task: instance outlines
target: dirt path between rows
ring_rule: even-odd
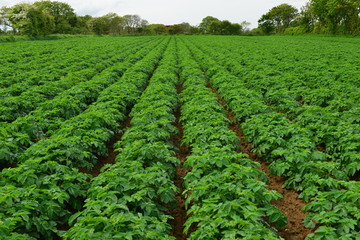
[[[175,185],[181,190],[175,196],[176,200],[176,204],[177,204],[175,209],[171,209],[168,213],[170,215],[175,219],[169,219],[169,224],[171,224],[172,228],[171,232],[171,236],[173,236],[178,240],[185,240],[191,234],[192,230],[191,228],[188,234],[184,234],[184,225],[188,217],[186,212],[185,205],[185,197],[181,194],[184,190],[183,183],[183,177],[187,174],[187,170],[182,167],[186,159],[190,154],[190,146],[182,146],[181,143],[184,134],[184,130],[181,122],[180,121],[181,111],[180,113],[181,104],[175,112],[176,121],[174,122],[174,126],[179,130],[179,134],[172,139],[174,146],[180,150],[176,153],[175,157],[179,159],[180,163],[176,170],[176,176],[174,180]],[[177,93],[180,94],[182,90],[182,85],[177,85]]]
[[[91,170],[84,168],[79,168],[79,171],[92,175],[94,177],[98,176],[101,172],[101,168],[107,164],[114,164],[115,162],[116,157],[118,153],[114,147],[114,144],[119,141],[122,137],[125,129],[129,127],[130,127],[131,117],[127,117],[126,119],[119,124],[120,125],[119,132],[114,135],[106,144],[107,147],[109,151],[107,156],[101,157],[99,158],[97,163],[95,164]]]
[[[281,177],[273,176],[270,172],[268,168],[268,164],[254,152],[252,150],[251,143],[247,142],[243,133],[239,125],[235,120],[235,118],[231,111],[228,109],[226,104],[221,98],[218,92],[209,85],[211,84],[207,84],[211,91],[216,94],[216,97],[219,103],[223,106],[226,111],[227,116],[230,121],[230,128],[236,133],[240,140],[240,144],[239,145],[243,153],[247,154],[250,160],[260,163],[260,170],[266,173],[269,180],[268,189],[270,190],[274,190],[282,194],[283,198],[277,200],[273,200],[271,203],[276,207],[280,209],[288,219],[287,225],[281,228],[277,228],[279,236],[287,240],[304,240],[307,235],[313,232],[313,229],[309,228],[305,228],[302,222],[306,215],[302,212],[302,208],[307,204],[301,200],[298,193],[293,190],[289,190],[282,187],[286,178]]]

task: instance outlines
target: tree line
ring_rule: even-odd
[[[360,0],[311,0],[299,10],[288,4],[283,4],[273,7],[258,20],[258,28],[251,30],[247,27],[251,24],[245,21],[241,23],[232,23],[226,20],[220,20],[211,16],[206,16],[198,26],[192,26],[186,22],[169,26],[162,24],[150,24],[147,20],[143,19],[138,15],[128,15],[120,16],[115,13],[110,13],[100,17],[93,17],[89,15],[82,16],[78,16],[69,4],[57,1],[43,0],[32,4],[26,3],[17,4],[11,7],[2,7],[0,10],[0,33],[6,33],[11,32],[15,35],[44,36],[51,34],[87,34],[110,35],[137,34],[209,34],[228,35],[251,34],[280,34],[284,33],[291,34],[316,33],[347,34],[360,34]]]
[[[259,25],[258,31],[268,34],[275,33],[293,33],[297,34],[306,33],[342,34],[360,34],[360,0],[311,0],[299,10],[288,4],[282,4],[271,9],[259,19],[258,23]]]
[[[232,23],[226,20],[222,21],[216,18],[210,16],[205,18],[198,28],[185,22],[168,26],[161,24],[150,24],[147,20],[143,19],[138,15],[128,15],[120,16],[115,13],[110,13],[100,17],[93,17],[89,15],[81,16],[76,15],[73,8],[69,4],[57,1],[44,0],[38,1],[32,4],[26,3],[17,4],[11,7],[2,7],[0,10],[0,25],[3,25],[1,32],[7,32],[11,30],[14,35],[43,36],[51,34],[87,34],[110,35],[137,34],[197,34],[201,33],[212,34],[223,34],[230,35],[241,34],[243,29],[242,25],[236,23]]]
[[[46,1],[39,1],[32,4],[25,3],[17,4],[11,7],[2,7],[0,10],[0,23],[3,27],[2,31],[7,31],[10,29],[14,34],[34,36],[43,36],[51,34],[108,34],[122,34],[127,33],[132,34],[144,31],[144,27],[148,25],[148,22],[137,15],[131,15],[119,16],[113,12],[100,17],[93,17],[89,15],[81,16],[76,15],[73,8],[68,4],[63,2],[44,0]]]

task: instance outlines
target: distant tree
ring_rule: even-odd
[[[76,26],[74,27],[73,32],[73,33],[78,34],[88,34],[92,33],[92,30],[90,24],[92,17],[93,16],[87,15],[83,16],[77,16]]]
[[[260,35],[264,33],[262,29],[259,27],[251,29],[249,33],[252,35]]]
[[[294,7],[288,4],[282,4],[272,8],[268,13],[269,18],[274,21],[276,29],[276,32],[279,33],[283,32],[285,29],[289,27],[291,22],[296,18],[298,14],[298,10]]]
[[[140,27],[146,27],[148,24],[149,26],[149,24],[148,20],[142,19],[140,23]]]
[[[275,29],[275,25],[274,22],[269,15],[270,14],[264,14],[258,21],[259,29],[265,34],[269,34],[273,33]]]
[[[285,31],[285,29],[289,27],[292,22],[293,21],[297,18],[298,14],[298,10],[294,7],[290,5],[286,4],[281,4],[271,9],[258,20],[260,30],[261,28],[263,32],[263,33],[268,34],[272,33],[275,30],[276,33],[281,33]]]
[[[110,27],[106,18],[107,17],[95,17],[97,18],[93,18],[89,21],[89,25],[93,32],[98,35],[108,34],[110,30]]]
[[[138,15],[126,15],[123,17],[119,16],[115,13],[110,13],[100,17],[92,18],[88,21],[88,26],[95,34],[100,35],[108,34],[115,35],[119,35],[127,33],[132,34],[138,33],[145,34],[147,30],[148,21],[140,18]]]
[[[26,35],[33,36],[47,35],[53,32],[54,28],[54,19],[52,15],[48,12],[46,10],[37,8],[36,6],[25,3],[15,5],[8,9],[7,16],[8,20],[12,23],[10,26],[17,30],[21,33]]]
[[[317,19],[319,25],[323,28],[327,29],[332,33],[339,33],[337,32],[346,33],[355,33],[359,31],[360,25],[360,0],[311,0],[311,5],[313,12]]]
[[[162,35],[167,34],[167,29],[165,25],[163,24],[151,24],[146,27],[148,34]]]
[[[5,7],[5,6],[0,8],[0,25],[2,29],[3,32],[6,32],[8,28],[12,28],[12,24],[9,19],[9,13],[11,9],[12,8]]]
[[[182,34],[190,34],[191,32],[192,26],[187,22],[183,22],[179,24],[181,29]]]
[[[189,23],[183,22],[184,23],[172,25],[169,30],[169,33],[172,34],[190,34],[191,32],[191,25]]]
[[[227,20],[226,20],[219,22],[218,25],[217,33],[215,34],[228,35],[237,35],[241,33],[241,25],[236,23],[232,23]]]
[[[204,18],[203,17],[202,21],[199,26],[200,31],[205,34],[214,34],[214,30],[215,32],[217,28],[217,24],[221,21],[220,20],[216,18],[211,16],[208,16]]]
[[[90,28],[95,34],[100,35],[108,34],[115,35],[119,35],[127,33],[135,33],[135,30],[142,33],[145,33],[148,22],[145,20],[141,20],[139,24],[129,25],[127,24],[129,24],[126,20],[125,16],[123,17],[119,16],[115,13],[110,13],[103,16],[95,18],[91,18],[88,22],[88,24]],[[129,30],[130,26],[132,28]]]
[[[141,25],[137,28],[137,32],[141,34],[146,34],[147,32],[147,27],[149,24],[149,22],[147,20],[143,19],[141,19],[140,24]]]
[[[241,25],[236,23],[232,23],[227,20],[221,21],[220,20],[216,18],[211,16],[206,16],[202,21],[199,26],[200,32],[204,34],[228,35],[236,35],[241,33],[242,27]]]
[[[54,21],[55,27],[52,33],[72,33],[73,29],[76,25],[77,18],[73,8],[68,4],[66,3],[56,1],[42,0],[44,1],[39,1],[34,3],[33,5],[42,11],[45,11],[53,17]]]
[[[231,35],[237,35],[241,34],[243,30],[241,25],[237,23],[231,23],[231,25],[229,29],[230,30],[229,33]]]
[[[105,22],[108,26],[108,33],[106,34],[119,35],[125,33],[125,29],[126,25],[125,20],[124,18],[119,16],[115,13],[110,13],[103,16]]]
[[[174,35],[178,34],[182,34],[182,30],[180,24],[175,24],[169,27],[169,34]]]
[[[315,17],[313,9],[310,3],[310,2],[307,3],[301,8],[298,20],[299,24],[299,25],[303,30],[304,33],[308,33],[313,32],[315,23],[316,21],[316,17]]]
[[[246,21],[242,21],[240,24],[241,28],[243,32],[250,32],[250,28],[248,27],[252,24],[251,23]]]
[[[190,30],[190,34],[200,34],[201,32],[199,27],[197,26],[191,26]]]
[[[135,34],[136,32],[136,28],[140,27],[141,25],[141,17],[138,15],[126,15],[123,17],[125,20],[125,24],[129,34]]]
[[[343,18],[343,25],[346,33],[356,34],[360,34],[360,1],[358,0],[348,0],[346,3],[341,5],[342,11],[340,12],[344,13]]]

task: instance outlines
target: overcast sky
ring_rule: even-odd
[[[212,16],[222,20],[228,20],[235,23],[239,23],[243,21],[247,21],[251,23],[251,28],[257,27],[257,20],[266,12],[273,7],[283,3],[287,3],[299,9],[309,0],[216,0],[127,0],[57,0],[70,4],[78,15],[84,15],[88,14],[94,16],[101,16],[111,12],[116,13],[121,16],[128,14],[138,14],[142,18],[147,20],[151,23],[160,23],[168,25],[184,22],[188,22],[192,25],[198,25],[205,16]],[[32,3],[35,1],[21,0],[0,0],[0,6],[11,6],[21,2]]]

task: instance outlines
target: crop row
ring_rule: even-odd
[[[131,45],[138,44],[150,39],[139,39],[137,42],[132,39],[118,41],[118,39],[107,39],[107,45],[104,49],[103,42],[95,38],[88,38],[86,41],[87,45],[83,44],[84,39],[65,39],[58,41],[40,43],[36,42],[19,43],[13,44],[9,47],[0,49],[2,57],[0,61],[1,65],[0,70],[0,76],[2,80],[0,84],[0,93],[4,96],[13,96],[18,95],[23,91],[33,85],[42,85],[48,81],[56,81],[70,72],[74,72],[98,63],[102,60],[105,60],[121,49]],[[102,54],[99,56],[99,50]]]
[[[0,61],[1,65],[0,70],[0,76],[3,80],[0,85],[0,88],[6,88],[12,85],[24,81],[28,81],[27,77],[30,77],[36,70],[42,73],[47,72],[47,70],[60,70],[64,63],[74,63],[79,60],[83,59],[84,49],[80,49],[76,47],[76,43],[73,41],[61,41],[63,42],[56,47],[54,47],[54,43],[50,44],[41,43],[41,48],[39,43],[35,42],[31,43],[26,43],[13,44],[10,46],[1,48],[0,50],[2,57]],[[75,55],[73,59],[67,59],[67,54]],[[53,62],[53,64],[48,64],[56,59],[60,62]],[[32,80],[36,82],[36,79]]]
[[[240,39],[244,42],[240,42],[236,39],[222,38],[209,39],[201,39],[201,46],[211,46],[210,50],[219,56],[218,60],[225,66],[230,68],[231,72],[240,77],[248,87],[253,88],[264,93],[278,89],[288,88],[292,94],[300,94],[296,98],[315,105],[333,105],[332,100],[338,99],[345,103],[356,100],[352,97],[359,97],[358,93],[359,83],[357,80],[359,77],[359,59],[355,44],[331,42],[330,39],[316,39],[317,41],[309,42],[309,39],[303,38],[298,38],[294,41],[287,42],[285,38],[265,39],[261,39],[261,44],[255,39]],[[192,42],[199,42],[199,38]]]
[[[191,145],[192,153],[186,160],[184,164],[185,168],[191,169],[184,178],[185,185],[186,203],[189,208],[188,213],[189,217],[185,224],[185,232],[195,223],[197,229],[191,233],[189,239],[236,239],[240,238],[253,239],[279,239],[276,234],[262,218],[268,216],[270,222],[277,222],[280,227],[287,221],[280,211],[271,205],[269,201],[282,197],[279,193],[266,189],[266,175],[257,169],[258,164],[248,159],[248,155],[237,153],[239,140],[235,133],[230,130],[225,112],[222,106],[218,103],[214,93],[206,86],[206,78],[198,65],[182,42],[178,53],[182,68],[181,77],[184,82],[184,90],[179,97],[182,103],[181,118],[184,128],[184,135],[183,144]]]
[[[105,144],[118,129],[119,123],[126,118],[127,111],[132,107],[138,97],[144,89],[166,46],[164,39],[158,46],[152,49],[148,55],[134,65],[110,88],[105,89],[97,101],[81,114],[62,123],[60,129],[49,138],[42,140],[35,144],[26,151],[24,157],[24,162],[15,168],[4,169],[0,175],[0,236],[9,239],[31,239],[40,238],[51,239],[55,235],[60,235],[59,228],[67,222],[72,212],[79,210],[82,206],[82,201],[86,196],[86,191],[89,186],[88,180],[90,176],[79,172],[75,167],[83,166],[90,167],[97,161],[97,156],[108,154]]]
[[[307,129],[310,139],[316,146],[327,154],[329,159],[340,164],[340,168],[350,177],[356,174],[360,169],[360,129],[359,124],[360,98],[359,89],[351,79],[356,77],[354,69],[357,59],[353,58],[347,59],[348,55],[339,56],[341,63],[345,57],[349,62],[347,68],[349,72],[345,74],[341,68],[333,69],[331,65],[320,69],[317,62],[311,66],[305,65],[308,61],[301,61],[301,67],[290,58],[283,62],[283,52],[276,49],[276,54],[263,56],[262,62],[257,61],[253,62],[251,58],[246,60],[235,50],[230,52],[225,48],[213,44],[209,47],[205,47],[203,43],[196,45],[204,51],[211,55],[235,76],[240,77],[244,86],[255,91],[266,105],[270,106],[271,110],[278,112],[283,112],[291,119],[302,127]],[[307,75],[313,68],[317,68],[317,75]],[[301,57],[298,53],[291,51],[297,59]],[[257,76],[259,68],[263,68],[261,76]],[[316,54],[311,54],[309,59],[316,58]],[[289,62],[294,63],[292,67],[288,66]]]
[[[88,193],[84,210],[71,216],[70,224],[76,219],[76,223],[65,235],[65,239],[175,239],[169,235],[170,226],[167,222],[170,217],[165,214],[165,205],[174,205],[176,188],[172,180],[175,174],[175,168],[179,161],[175,156],[174,147],[171,140],[171,136],[177,133],[177,129],[171,124],[175,121],[174,112],[178,105],[178,100],[175,86],[178,80],[177,73],[175,43],[173,39],[169,44],[159,65],[150,80],[149,84],[130,113],[131,118],[131,125],[125,132],[121,140],[117,143],[119,154],[114,165],[104,168],[104,172],[93,179]]]
[[[294,108],[299,109],[299,105],[305,104],[322,107],[334,112],[340,112],[339,116],[344,120],[348,119],[353,114],[352,121],[355,120],[354,116],[359,113],[359,105],[360,99],[359,90],[359,86],[356,80],[359,77],[357,69],[359,65],[359,58],[354,54],[351,51],[349,45],[341,49],[341,53],[332,54],[329,49],[324,48],[320,41],[309,48],[307,44],[302,38],[297,39],[297,46],[291,45],[294,49],[288,49],[289,45],[281,39],[277,39],[280,43],[263,41],[261,46],[255,41],[249,41],[245,38],[243,46],[239,46],[239,41],[223,38],[219,38],[215,41],[210,38],[206,39],[202,39],[201,44],[197,39],[192,39],[196,46],[211,55],[216,59],[217,63],[222,65],[234,75],[240,77],[245,86],[258,92],[263,96],[265,102],[269,104],[278,104],[282,102],[289,108]],[[336,44],[329,43],[329,46],[337,51],[339,46]],[[284,44],[284,48],[278,48],[277,44]],[[224,47],[224,41],[226,41],[226,47]],[[326,59],[322,57],[328,55]],[[293,114],[297,114],[295,110]]]
[[[18,48],[0,50],[10,54],[1,61],[0,76],[6,79],[0,93],[7,93],[0,100],[0,169],[17,162],[17,167],[5,169],[0,173],[0,239],[51,239],[61,237],[68,239],[172,239],[169,211],[176,206],[175,195],[179,191],[174,184],[175,169],[179,162],[174,141],[178,134],[174,113],[180,105],[180,120],[184,128],[182,143],[192,150],[184,163],[187,173],[184,178],[187,217],[185,231],[189,239],[280,239],[269,224],[274,222],[280,227],[286,225],[286,218],[270,202],[281,197],[279,193],[266,189],[267,178],[239,147],[239,139],[231,129],[225,110],[218,102],[218,96],[226,103],[226,110],[231,111],[254,150],[268,162],[271,173],[286,178],[284,187],[295,189],[307,204],[302,210],[308,214],[303,224],[316,230],[306,239],[359,239],[360,183],[349,180],[360,171],[359,84],[353,79],[359,76],[355,71],[358,60],[348,54],[328,53],[337,46],[330,44],[331,49],[319,49],[313,54],[305,50],[308,56],[300,54],[305,42],[300,38],[290,51],[285,44],[282,49],[275,48],[276,44],[265,36],[258,45],[259,38],[241,38],[245,47],[239,47],[238,38],[210,36],[127,38],[123,41],[113,38],[109,46],[103,48],[103,41],[92,40],[89,54],[80,39],[66,40],[61,48],[55,41],[44,48],[33,52],[27,47],[21,55],[14,55]],[[110,151],[106,145],[115,133],[120,133],[120,123],[130,118],[131,124],[117,144],[119,154],[114,165],[103,168],[101,173],[95,177],[79,172],[78,168],[91,168]],[[62,49],[67,57],[79,54],[74,61],[60,56]],[[18,76],[6,73],[13,66]],[[337,60],[348,72],[344,71],[332,61]],[[180,85],[184,91],[176,95]]]
[[[30,87],[43,85],[49,81],[57,81],[69,73],[78,71],[84,68],[86,68],[99,62],[98,50],[91,41],[86,52],[85,48],[77,46],[71,46],[70,49],[67,48],[69,43],[64,42],[58,43],[58,47],[51,46],[52,50],[44,43],[45,52],[51,52],[48,54],[34,55],[26,53],[26,51],[19,55],[19,48],[14,47],[13,51],[17,52],[18,54],[12,57],[12,61],[3,64],[3,68],[7,69],[7,68],[11,67],[13,71],[2,72],[10,76],[2,76],[3,79],[0,91],[4,96],[17,96]],[[111,44],[104,49],[104,53],[101,57],[105,60],[111,56],[113,56],[115,48],[114,44]],[[41,52],[41,50],[35,48],[33,52]],[[22,55],[31,55],[31,58],[27,57],[22,57]],[[0,72],[4,69],[0,68]]]
[[[336,162],[345,174],[350,177],[356,174],[360,169],[360,157],[359,153],[360,147],[360,128],[358,124],[358,118],[359,104],[355,97],[351,95],[347,95],[348,101],[353,101],[351,107],[341,110],[335,107],[335,100],[329,102],[327,107],[322,107],[318,105],[309,105],[306,103],[300,104],[297,95],[289,89],[288,91],[289,86],[284,86],[283,81],[276,79],[271,80],[271,76],[266,78],[257,79],[253,81],[263,82],[264,87],[271,83],[276,87],[269,87],[263,95],[257,87],[258,84],[253,84],[256,86],[251,86],[240,76],[241,82],[246,88],[254,90],[247,95],[255,95],[258,101],[255,101],[249,109],[250,112],[256,107],[261,109],[268,108],[264,105],[267,105],[271,111],[284,112],[288,118],[299,125],[305,131],[307,136],[310,141],[327,154],[327,158],[334,162]],[[227,55],[224,67],[232,73],[232,81],[238,82],[237,67],[236,63],[239,61],[235,55]],[[213,46],[210,48],[201,47],[201,49],[213,56],[217,54],[216,61],[221,60],[219,51],[215,51]],[[346,102],[343,94],[339,94],[340,102]],[[321,99],[316,96],[312,96],[312,99]],[[312,90],[308,87],[304,92]],[[340,89],[346,87],[339,85]],[[254,106],[260,100],[260,104]],[[332,90],[325,90],[332,93]],[[296,87],[294,91],[300,88]]]
[[[64,77],[63,77],[56,81],[47,81],[42,85],[36,84],[38,85],[28,87],[26,83],[20,83],[24,90],[19,96],[8,96],[4,93],[4,97],[0,99],[0,109],[2,113],[0,121],[4,121],[9,122],[13,121],[17,118],[25,115],[36,108],[40,103],[52,99],[60,93],[82,82],[89,80],[97,74],[110,66],[116,62],[121,61],[126,57],[126,54],[116,54],[116,48],[112,47],[110,52],[101,55],[97,54],[91,58],[86,60],[85,66],[81,66],[77,69]],[[125,49],[125,52],[131,50],[135,46],[131,46]],[[3,90],[7,92],[7,89]]]
[[[205,70],[211,83],[219,92],[223,99],[227,102],[227,106],[233,113],[236,119],[240,123],[247,138],[252,143],[253,149],[270,163],[269,168],[273,174],[287,177],[284,187],[290,187],[302,192],[299,196],[309,203],[303,209],[309,213],[304,222],[307,227],[318,227],[314,235],[309,235],[308,239],[355,239],[359,237],[359,216],[357,212],[360,198],[359,191],[360,183],[349,180],[347,169],[338,161],[329,161],[327,154],[318,150],[316,145],[312,140],[311,131],[288,119],[285,114],[274,112],[271,106],[264,103],[262,95],[255,91],[249,90],[244,82],[239,78],[231,73],[202,51],[188,43],[192,52]]]
[[[164,215],[164,204],[174,203],[174,196],[176,189],[172,181],[178,160],[174,156],[174,148],[170,137],[176,135],[177,130],[171,123],[175,121],[174,112],[178,104],[176,93],[177,78],[174,54],[170,54],[174,49],[170,45],[152,78],[149,85],[131,112],[131,127],[127,130],[118,144],[120,153],[117,157],[115,164],[104,169],[103,173],[93,179],[86,202],[85,210],[77,213],[70,218],[71,223],[76,219],[75,225],[63,236],[67,239],[173,239],[169,234],[168,216]],[[206,86],[202,74],[183,46],[179,53],[179,59],[187,59],[181,63],[181,76],[185,81],[184,86],[185,90],[180,97],[183,105],[181,109],[181,120],[184,124],[185,136],[182,144],[190,144],[193,150],[185,165],[192,170],[184,177],[187,197],[187,206],[191,201],[190,216],[186,224],[185,231],[194,223],[198,223],[197,230],[190,235],[190,239],[230,239],[238,237],[262,237],[268,239],[278,239],[275,233],[265,226],[262,217],[266,215],[273,221],[284,222],[282,214],[269,203],[271,199],[281,197],[277,193],[266,189],[264,183],[257,178],[267,181],[265,175],[256,169],[256,165],[241,154],[236,153],[238,138],[228,127],[224,111]],[[209,189],[209,182],[218,184]],[[213,139],[214,131],[219,133]]]
[[[17,163],[26,149],[35,142],[45,138],[49,138],[52,134],[58,130],[62,123],[66,120],[76,116],[85,110],[102,95],[108,94],[108,91],[102,92],[105,88],[111,89],[113,84],[123,75],[126,70],[142,58],[154,47],[156,43],[152,43],[145,46],[134,47],[120,55],[124,60],[111,66],[95,76],[91,80],[80,83],[61,93],[56,97],[43,103],[37,108],[24,117],[20,117],[11,123],[4,124],[0,139],[2,146],[0,149],[0,163],[7,165]],[[142,47],[142,50],[138,50]]]

